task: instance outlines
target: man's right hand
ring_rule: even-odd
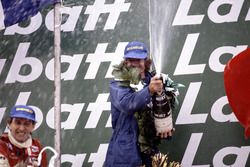
[[[159,77],[155,76],[153,78],[152,76],[149,86],[149,90],[151,95],[153,95],[155,93],[159,93],[159,92],[161,93],[163,89],[163,85],[162,81]]]

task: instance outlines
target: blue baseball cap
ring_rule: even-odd
[[[125,48],[124,55],[124,59],[128,58],[141,59],[146,59],[148,54],[148,50],[145,44],[141,42],[135,41],[128,43],[126,47]]]
[[[25,105],[17,105],[13,107],[12,108],[10,113],[10,117],[13,118],[23,118],[31,120],[35,122],[36,122],[36,118],[34,110],[30,107]]]

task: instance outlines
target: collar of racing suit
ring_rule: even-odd
[[[30,134],[28,140],[26,140],[26,141],[22,143],[17,141],[12,135],[10,131],[8,133],[8,137],[11,143],[18,147],[19,148],[27,148],[31,146],[32,144],[32,138]]]

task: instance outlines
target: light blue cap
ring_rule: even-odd
[[[31,120],[35,122],[36,122],[36,118],[34,110],[30,107],[25,105],[17,105],[13,107],[12,108],[10,113],[10,117],[13,118],[23,118]]]
[[[125,48],[124,55],[124,59],[128,58],[141,59],[146,59],[148,55],[148,50],[145,44],[141,42],[135,41],[128,43],[126,47]]]

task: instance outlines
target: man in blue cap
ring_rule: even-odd
[[[106,157],[105,163],[105,167],[137,167],[142,165],[141,151],[139,147],[138,138],[139,133],[138,126],[138,121],[135,116],[136,113],[141,113],[146,112],[147,108],[151,101],[151,96],[158,92],[162,91],[163,87],[163,82],[156,76],[154,76],[149,72],[151,64],[151,61],[148,57],[148,50],[145,44],[137,41],[129,42],[125,48],[124,55],[124,59],[119,65],[115,66],[113,72],[114,80],[110,84],[110,93],[111,107],[112,123],[113,133],[109,145]],[[173,135],[170,133],[165,136],[169,135]]]
[[[42,147],[39,140],[32,138],[31,134],[35,127],[36,120],[36,116],[34,111],[31,107],[24,105],[16,105],[11,109],[9,117],[7,121],[7,126],[9,130],[8,133],[3,133],[0,138],[0,166],[3,167],[29,166],[37,166],[37,159],[39,154],[42,149]],[[47,167],[47,160],[45,151],[42,155],[42,159],[41,166],[43,167]]]

